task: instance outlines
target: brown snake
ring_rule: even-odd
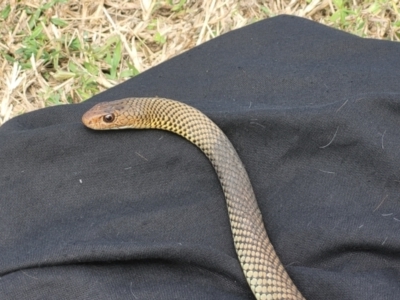
[[[196,109],[185,104],[173,100],[158,98],[127,98],[121,100],[99,103],[84,114],[82,118],[83,123],[91,129],[100,130],[133,128],[138,129],[150,128],[171,131],[185,138],[201,149],[209,159],[215,169],[221,183],[226,200],[235,248],[245,276],[250,287],[256,299],[304,299],[290,278],[279,259],[267,235],[259,208],[247,173],[236,151],[221,129],[202,113]]]

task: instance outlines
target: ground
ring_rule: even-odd
[[[53,0],[49,1],[31,0],[6,0],[0,2],[0,79],[0,125],[14,116],[37,109],[53,105],[81,102],[100,92],[126,80],[168,59],[222,34],[260,20],[282,14],[288,14],[303,17],[363,37],[400,41],[400,0],[364,0],[279,0],[261,1],[207,0],[199,1],[187,0],[169,1],[149,0]]]

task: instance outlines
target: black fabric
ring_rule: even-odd
[[[249,173],[271,240],[293,280],[307,299],[398,299],[400,294],[400,43],[363,39],[297,17],[279,16],[231,32],[193,49],[101,94],[82,104],[47,108],[14,118],[0,128],[0,299],[253,299],[235,254],[223,195],[214,171],[202,153],[188,142],[168,132],[152,130],[98,132],[87,129],[80,122],[81,115],[97,102],[133,96],[157,96],[180,100],[200,109],[218,124],[234,144]]]

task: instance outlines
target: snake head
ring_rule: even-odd
[[[113,101],[111,102],[103,102],[96,105],[86,112],[82,117],[82,123],[89,128],[97,130],[104,130],[117,129],[132,128],[132,122],[129,122],[131,116],[127,112],[126,107],[123,101]]]

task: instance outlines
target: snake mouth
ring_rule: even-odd
[[[96,116],[93,115],[92,111],[87,111],[82,117],[82,123],[87,127],[91,129],[97,129],[95,125],[95,124],[94,120],[97,119]]]

